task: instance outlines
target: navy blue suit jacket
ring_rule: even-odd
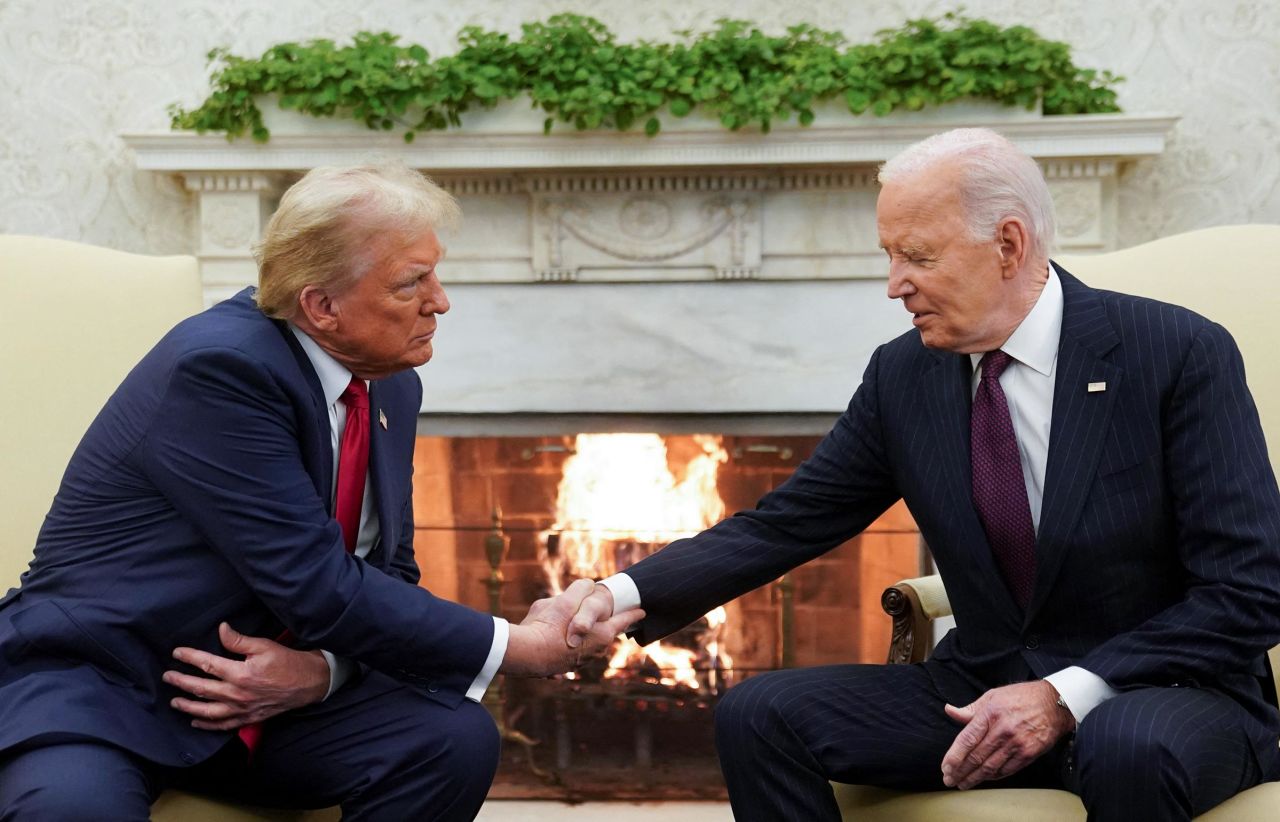
[[[808,461],[752,511],[740,513],[696,537],[675,543],[629,569],[648,616],[638,629],[641,643],[660,638],[730,598],[755,588],[857,534],[903,497],[936,558],[959,626],[944,639],[926,665],[944,694],[968,702],[966,694],[1080,664],[1118,689],[1185,684],[1221,689],[1244,705],[1256,722],[1252,730],[1256,750],[1274,758],[1279,725],[1264,652],[1280,640],[1280,497],[1237,347],[1225,329],[1185,309],[1137,297],[1091,289],[1060,269],[1064,303],[1033,598],[1024,613],[1003,583],[971,499],[969,441],[972,367],[970,357],[926,349],[914,330],[877,349],[848,408]],[[1094,382],[1106,382],[1105,392],[1088,392]]]
[[[168,706],[177,691],[160,681],[177,645],[222,653],[216,626],[224,620],[243,633],[270,637],[287,627],[303,647],[321,647],[395,676],[455,706],[483,665],[492,641],[492,618],[434,596],[420,587],[412,547],[412,458],[422,386],[411,370],[371,383],[371,471],[382,537],[365,560],[348,555],[330,508],[333,458],[328,413],[314,369],[286,325],[262,315],[248,290],[178,325],[137,365],[106,404],[75,451],[37,541],[34,559],[19,588],[0,601],[0,750],[28,740],[101,739],[167,765],[200,762],[227,742],[229,734],[192,729],[189,717]],[[380,410],[389,420],[385,431],[378,422]]]

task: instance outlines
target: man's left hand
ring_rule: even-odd
[[[219,627],[219,636],[224,648],[245,659],[237,660],[182,646],[174,650],[173,657],[204,672],[204,677],[169,670],[162,676],[165,682],[199,698],[173,698],[171,706],[195,717],[191,725],[204,730],[232,730],[323,699],[329,690],[330,668],[319,651],[298,651],[266,638],[245,636],[223,622]]]
[[[944,709],[950,718],[965,725],[944,757],[942,764],[943,782],[950,787],[969,789],[985,781],[1003,778],[1018,772],[1047,751],[1063,736],[1074,729],[1075,721],[1070,712],[1057,704],[1058,693],[1050,683],[1041,680],[1014,684],[990,690],[970,705],[958,708],[947,704]]]

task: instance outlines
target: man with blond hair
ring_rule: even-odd
[[[903,498],[929,544],[953,606],[957,624],[922,665],[848,665],[761,674],[731,689],[717,708],[717,744],[737,820],[840,820],[828,779],[920,791],[998,785],[1066,788],[1080,794],[1092,820],[1188,820],[1249,786],[1280,776],[1280,722],[1267,676],[1266,649],[1280,641],[1280,498],[1237,347],[1224,328],[1177,306],[1089,288],[1048,259],[1055,228],[1049,191],[1034,160],[988,129],[959,129],[917,143],[882,166],[877,214],[880,243],[888,258],[888,297],[903,301],[915,329],[877,349],[845,414],[795,475],[751,510],[663,550],[598,585],[571,625],[570,641],[615,612],[643,605],[648,615],[634,633],[645,644],[847,540]]]
[[[541,676],[570,668],[580,655],[563,641],[567,622],[592,585],[580,580],[555,599],[540,601],[519,626],[438,598],[421,587],[413,551],[412,456],[423,390],[413,369],[431,359],[438,319],[450,306],[436,273],[443,251],[435,230],[457,220],[457,206],[447,193],[408,167],[387,165],[313,170],[285,194],[259,248],[260,284],[176,326],[129,374],[92,424],[71,460],[19,588],[0,600],[0,819],[145,820],[156,795],[173,784],[260,805],[301,808],[341,804],[345,819],[468,820],[476,815],[497,766],[498,732],[479,700],[496,672]],[[595,629],[584,649],[598,652],[635,613]]]

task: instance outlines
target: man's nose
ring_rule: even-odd
[[[903,270],[905,266],[897,262],[890,262],[887,287],[887,295],[889,299],[899,299],[913,294],[916,290]]]
[[[450,308],[450,302],[441,284],[437,281],[433,280],[428,286],[429,291],[422,304],[421,313],[425,315],[447,313]]]

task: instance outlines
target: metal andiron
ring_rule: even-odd
[[[501,595],[505,581],[501,567],[509,548],[509,538],[503,533],[501,508],[495,507],[492,513],[492,529],[483,542],[490,571],[484,582],[488,593],[489,611],[493,616],[501,617]],[[493,717],[502,739],[519,744],[524,748],[529,768],[536,775],[544,779],[552,780],[555,776],[537,767],[532,751],[538,741],[507,725],[505,717],[505,677],[499,674],[486,691],[483,703]]]

